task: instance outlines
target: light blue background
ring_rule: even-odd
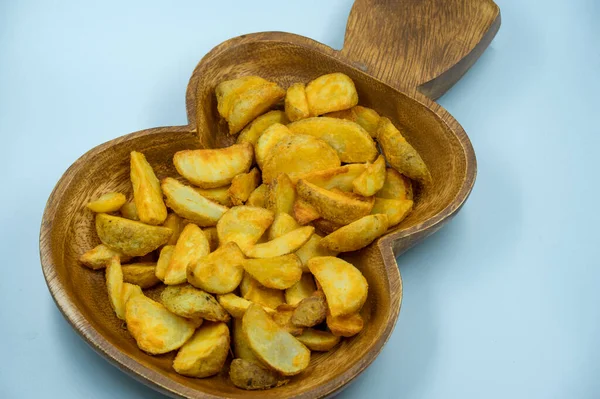
[[[503,21],[499,34],[477,64],[440,102],[460,121],[470,136],[478,156],[479,172],[474,191],[462,211],[449,226],[399,259],[405,289],[402,310],[395,332],[378,359],[341,397],[409,398],[600,398],[600,220],[598,94],[600,90],[600,4],[597,0],[545,1],[499,0]],[[88,348],[63,319],[49,295],[39,266],[38,235],[44,204],[56,182],[71,163],[91,147],[129,132],[155,126],[185,124],[184,94],[188,78],[199,59],[216,44],[239,34],[264,30],[281,30],[302,34],[339,49],[351,0],[176,1],[0,1],[0,131],[3,149],[0,160],[2,225],[0,243],[3,260],[0,278],[0,398],[62,397],[83,398],[162,397],[114,368]]]

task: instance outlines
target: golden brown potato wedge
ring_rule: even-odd
[[[247,76],[242,78],[221,82],[215,89],[217,100],[217,108],[219,113],[228,123],[230,134],[235,134],[242,130],[247,124],[257,117],[265,112],[279,101],[285,97],[285,90],[275,83],[266,80],[257,76]]]
[[[284,125],[290,122],[284,111],[276,110],[272,110],[258,117],[242,130],[237,139],[236,143],[239,144],[246,142],[250,143],[255,146],[259,138],[268,127],[276,123]]]
[[[378,198],[402,200],[413,200],[413,189],[411,180],[401,174],[393,168],[386,168],[386,177],[384,185],[377,193]]]
[[[316,288],[312,274],[308,272],[309,273],[303,273],[301,279],[296,283],[292,286],[285,290],[285,299],[287,304],[292,306],[296,306],[304,299],[312,296],[312,295],[316,290]]]
[[[108,261],[110,261],[113,256],[118,256],[122,263],[129,261],[132,257],[124,255],[118,251],[114,251],[104,244],[101,244],[90,250],[86,252],[80,256],[79,261],[84,265],[94,270],[101,269],[106,267]]]
[[[204,197],[212,201],[228,207],[232,206],[231,199],[228,192],[230,186],[224,186],[222,187],[206,189],[198,188],[195,187],[194,190]]]
[[[321,217],[320,216],[315,208],[311,205],[305,201],[301,199],[296,199],[293,206],[293,215],[296,221],[301,225],[305,225]]]
[[[344,226],[344,225],[330,221],[326,219],[321,218],[316,220],[311,223],[314,225],[316,229],[325,235],[328,235],[332,233],[340,228]]]
[[[168,228],[160,226],[153,226],[123,218],[102,213],[96,214],[96,229],[98,236],[102,242],[110,248],[128,256],[142,256],[156,249],[167,242],[172,234],[172,230]]]
[[[230,379],[236,387],[247,390],[261,390],[273,388],[284,385],[289,381],[278,376],[275,372],[266,369],[253,362],[239,358],[237,359],[233,359],[230,365],[229,373]]]
[[[252,302],[236,295],[232,293],[227,293],[229,294],[217,295],[217,299],[221,305],[232,317],[237,318],[241,318],[247,309],[252,303]],[[263,309],[269,314],[273,314],[276,312],[273,309],[263,306]]]
[[[134,202],[125,202],[127,203],[123,204],[119,211],[120,211],[122,217],[132,220],[139,221],[139,217],[137,211],[137,209]]]
[[[310,117],[310,111],[305,90],[305,85],[302,83],[293,83],[287,90],[285,100],[285,113],[290,121],[295,121]]]
[[[387,214],[376,214],[366,216],[336,230],[322,239],[319,245],[323,248],[333,251],[344,252],[355,251],[365,247],[382,235],[387,231],[389,222]]]
[[[310,328],[304,329],[302,334],[298,335],[296,338],[312,351],[329,351],[339,343],[341,339],[340,336],[336,336],[329,332],[317,330]]]
[[[265,287],[282,290],[290,287],[300,280],[302,273],[302,265],[300,259],[294,254],[274,257],[266,259],[247,259],[243,261],[243,266],[244,270]]]
[[[313,327],[323,322],[327,315],[327,304],[324,297],[321,295],[313,295],[302,300],[296,307],[291,318],[291,323],[297,327]]]
[[[348,192],[353,190],[353,181],[361,175],[366,169],[366,164],[362,163],[358,163],[354,164],[349,164],[335,168],[313,172],[302,176],[302,179],[325,189],[330,190],[336,188]]]
[[[209,228],[204,228],[203,231],[206,236],[208,241],[209,241],[210,250],[211,252],[217,249],[220,245],[217,231],[216,227],[207,227]]]
[[[135,295],[143,295],[143,292],[140,286],[137,285],[124,282],[122,287],[121,294],[123,306],[123,311],[125,312],[126,306],[127,303],[129,299]],[[123,315],[123,321],[125,317],[125,313]]]
[[[264,243],[257,244],[242,249],[247,257],[252,258],[271,258],[288,254],[294,252],[307,242],[310,237],[314,232],[314,226],[303,226],[289,232],[279,237]]]
[[[173,213],[169,213],[162,226],[170,228],[173,232],[167,244],[168,245],[175,245],[181,233],[183,226],[182,220],[177,214]]]
[[[175,248],[175,245],[165,245],[160,251],[159,258],[156,265],[155,274],[160,281],[164,281],[165,274],[170,262],[173,252]]]
[[[169,311],[177,315],[190,319],[197,319],[201,318],[210,321],[229,321],[230,316],[217,301],[213,296],[188,284],[182,284],[175,286],[168,286],[161,292],[161,302]]]
[[[428,169],[421,157],[412,145],[408,143],[401,133],[392,123],[388,118],[382,117],[378,126],[376,136],[385,157],[391,166],[399,172],[411,179],[413,179],[425,184],[430,183],[432,178]]]
[[[242,319],[243,315],[239,318],[233,318],[233,324],[232,328],[233,330],[231,336],[233,352],[235,357],[240,358],[245,360],[265,367],[262,362],[254,353],[250,347],[248,343],[247,339],[243,333],[243,324]],[[249,303],[248,307],[251,305]]]
[[[126,198],[123,194],[116,192],[110,192],[102,195],[95,200],[90,202],[86,205],[88,209],[94,212],[99,213],[107,213],[114,212],[120,209],[126,202]]]
[[[172,178],[164,178],[161,186],[166,198],[167,206],[180,216],[189,220],[203,227],[215,226],[217,222],[229,208],[212,201],[200,195],[194,188],[187,186]]]
[[[409,214],[413,206],[413,200],[399,200],[391,199],[375,198],[375,203],[371,214],[386,214],[388,218],[388,228],[389,228],[398,224]]]
[[[163,305],[149,298],[143,295],[134,295],[130,297],[126,304],[125,320],[127,325],[128,330],[134,338],[139,348],[151,354],[163,354],[179,348],[192,336],[195,330],[195,324],[182,317],[176,315],[167,310]]]
[[[166,285],[174,285],[183,283],[187,281],[187,269],[189,265],[194,265],[203,257],[209,254],[210,250],[209,243],[203,231],[197,225],[189,223],[185,226],[174,249],[163,280]]]
[[[319,245],[320,241],[324,238],[319,235],[315,233],[310,238],[303,246],[298,249],[295,253],[299,258],[301,260],[303,273],[309,272],[307,265],[308,260],[314,257],[325,256],[336,256],[338,252],[327,249]]]
[[[315,278],[319,283],[326,297],[330,313],[335,317],[355,313],[360,310],[367,298],[368,286],[367,281],[359,270],[351,264],[339,258],[333,257],[316,257],[308,260],[308,266]]]
[[[167,209],[164,203],[160,183],[154,172],[153,168],[147,161],[144,155],[140,152],[132,151],[130,155],[130,178],[132,183],[134,200],[136,207],[138,216],[141,222],[153,225],[158,225],[163,223],[167,216]]]
[[[307,101],[309,106],[311,115],[316,116],[331,112],[343,110],[353,107],[358,104],[358,96],[353,80],[343,73],[331,73],[319,77],[309,82],[305,89]]]
[[[269,185],[262,184],[256,188],[250,195],[246,203],[247,206],[251,206],[255,207],[266,208],[267,198],[269,189]]]
[[[296,191],[294,185],[287,174],[282,173],[270,182],[267,200],[267,208],[276,214],[282,212],[292,215],[293,211],[293,206],[296,199]]]
[[[245,313],[242,324],[243,332],[248,342],[250,347],[258,358],[272,369],[283,375],[288,376],[295,375],[301,372],[308,366],[310,359],[310,351],[301,343],[290,334],[277,325],[259,305],[252,304]],[[285,351],[280,349],[285,347]]]
[[[363,196],[368,197],[375,195],[384,185],[386,174],[386,166],[385,159],[381,154],[373,164],[367,164],[366,170],[358,177],[353,182],[353,192]]]
[[[273,320],[280,327],[287,332],[295,336],[302,334],[303,328],[293,325],[291,321],[294,311],[294,307],[286,304],[282,304],[277,308],[275,313],[271,316]]]
[[[325,117],[313,117],[293,122],[286,126],[293,134],[308,135],[320,139],[324,141],[335,150],[341,162],[348,163],[357,163],[372,162],[379,155],[374,141],[367,131],[357,124],[348,120]]]
[[[269,229],[268,234],[268,239],[272,240],[300,227],[301,227],[292,216],[287,213],[280,212],[276,214],[275,218]]]
[[[224,214],[217,224],[217,232],[220,243],[235,242],[243,250],[255,244],[270,226],[274,219],[273,212],[262,208],[247,206],[238,206],[230,209]]]
[[[230,344],[230,340],[229,329],[226,323],[220,322],[216,323],[204,323],[194,334],[181,348],[178,352],[173,362],[173,367],[176,372],[182,375],[198,378],[204,378],[218,374],[224,365],[229,352]]]
[[[350,337],[355,335],[362,331],[364,325],[364,321],[362,317],[359,313],[350,314],[350,315],[334,317],[329,314],[326,319],[327,326],[332,333],[337,336]]]
[[[187,279],[190,284],[205,291],[215,294],[224,294],[229,293],[235,290],[241,282],[244,272],[243,266],[245,257],[235,242],[228,242],[213,252],[201,258],[195,263],[190,264],[187,270]]]
[[[373,201],[369,202],[325,189],[303,180],[299,180],[296,187],[298,195],[300,198],[312,205],[323,218],[341,224],[347,224],[369,214],[373,206]]]
[[[144,289],[152,287],[160,282],[155,273],[156,269],[156,263],[136,263],[132,264],[122,265],[123,282],[134,284]]]
[[[260,171],[256,168],[254,168],[249,172],[240,174],[234,177],[228,191],[228,196],[230,197],[232,205],[243,205],[243,203],[247,201],[252,192],[257,188],[260,183],[261,179]]]
[[[254,147],[256,162],[262,171],[268,158],[269,158],[274,154],[273,149],[283,139],[292,134],[287,127],[279,123],[275,123],[268,127],[258,139]]]
[[[373,137],[375,136],[380,117],[378,113],[372,109],[358,105],[349,109],[341,111],[338,111],[326,114],[324,116],[343,119],[349,120],[358,124],[362,127]]]
[[[206,189],[222,187],[228,185],[236,175],[248,172],[253,162],[254,152],[252,144],[248,143],[242,143],[223,148],[215,149],[184,150],[178,152],[174,155],[173,162],[179,174],[195,185],[201,188]]]
[[[123,302],[122,292],[123,282],[123,276],[121,264],[118,256],[113,256],[107,264],[105,275],[109,301],[118,318],[124,320],[125,318],[125,305]]]
[[[267,308],[274,309],[285,302],[284,297],[284,292],[280,290],[268,288],[263,286],[248,273],[245,273],[241,283],[240,284],[240,293],[242,294],[243,298]]]

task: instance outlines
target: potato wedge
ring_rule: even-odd
[[[268,193],[269,189],[269,185],[262,184],[256,188],[250,195],[246,203],[247,206],[266,208],[267,198]]]
[[[233,330],[231,335],[233,352],[235,357],[243,359],[247,361],[252,362],[263,367],[265,367],[261,360],[256,356],[250,347],[248,343],[247,339],[243,333],[243,324],[242,319],[243,315],[239,318],[234,318],[232,328]],[[251,305],[249,303],[248,307]]]
[[[367,164],[366,170],[358,177],[353,182],[353,192],[363,196],[368,197],[375,195],[384,185],[386,174],[386,164],[385,159],[381,154],[373,164]]]
[[[413,200],[413,189],[411,180],[401,174],[393,168],[386,168],[386,178],[383,187],[377,193],[378,198],[402,200]]]
[[[275,313],[271,317],[276,324],[284,330],[289,333],[295,336],[302,334],[303,328],[293,325],[291,321],[294,311],[294,307],[286,304],[282,304],[277,308]]]
[[[244,316],[242,324],[243,332],[248,342],[250,347],[258,358],[272,369],[283,375],[288,376],[295,375],[301,372],[308,366],[310,359],[310,351],[302,344],[290,334],[278,326],[266,313],[260,306],[254,304],[249,307]],[[285,347],[285,351],[280,349]]]
[[[314,295],[302,300],[296,307],[291,318],[291,323],[297,327],[313,327],[323,322],[327,315],[327,304],[324,297],[321,295]]]
[[[228,192],[230,186],[224,186],[222,187],[206,189],[198,188],[195,187],[194,190],[204,197],[212,201],[228,207],[232,206],[231,199]]]
[[[336,336],[329,332],[317,330],[310,328],[304,329],[302,334],[298,335],[296,338],[312,351],[329,351],[339,343],[341,339],[340,336]]]
[[[187,269],[189,265],[194,265],[203,257],[209,254],[210,250],[210,245],[203,231],[196,224],[187,224],[184,228],[174,249],[164,277],[164,283],[168,285],[174,285],[183,283],[187,281]]]
[[[302,83],[293,83],[287,90],[285,100],[285,113],[290,121],[295,121],[310,117],[310,111],[305,90],[305,85]]]
[[[338,252],[329,250],[319,245],[319,244],[323,237],[315,233],[310,238],[303,246],[298,249],[295,253],[299,258],[302,264],[302,269],[304,273],[309,272],[307,264],[308,260],[314,257],[325,256],[336,256]]]
[[[375,203],[371,213],[374,214],[386,214],[388,218],[388,228],[389,228],[398,224],[409,214],[413,206],[413,200],[399,200],[391,199],[375,198]]]
[[[222,187],[230,184],[234,177],[239,174],[248,172],[253,162],[254,153],[253,146],[249,143],[242,143],[223,148],[215,149],[184,150],[176,153],[173,158],[173,162],[179,174],[195,185],[201,188],[206,189]]]
[[[304,299],[312,296],[312,295],[316,290],[316,286],[312,274],[308,272],[309,273],[303,273],[300,280],[289,288],[285,290],[285,299],[287,304],[292,306],[296,306]]]
[[[121,264],[118,256],[113,256],[107,264],[105,275],[109,301],[118,318],[124,320],[125,316],[125,309],[122,296],[123,276]]]
[[[300,259],[294,254],[274,257],[266,259],[247,259],[243,261],[243,266],[244,270],[265,287],[282,290],[290,287],[300,280],[302,273],[302,269]]]
[[[164,178],[161,186],[166,198],[167,206],[180,216],[186,218],[202,227],[206,227],[215,226],[217,222],[229,208],[207,199],[196,192],[194,188],[187,186],[172,178]]]
[[[296,199],[293,206],[293,216],[296,221],[301,225],[305,225],[321,217],[320,216],[315,208],[311,205],[305,201],[301,199]]]
[[[306,181],[323,188],[330,190],[336,188],[348,192],[353,190],[353,181],[361,175],[366,169],[366,164],[362,163],[357,163],[355,164],[349,164],[335,168],[313,172],[303,175],[301,178]]]
[[[274,372],[266,369],[253,362],[239,358],[237,359],[233,359],[230,365],[229,373],[230,379],[236,387],[247,390],[263,390],[285,385],[288,381],[287,379],[283,379]]]
[[[349,120],[358,124],[362,127],[373,137],[375,136],[380,117],[378,113],[372,109],[358,105],[346,110],[329,113],[324,115],[324,116]]]
[[[376,136],[385,157],[392,167],[402,174],[421,183],[426,184],[431,182],[432,178],[429,170],[419,154],[411,144],[407,142],[399,130],[392,123],[388,118],[382,117],[378,126]]]
[[[259,138],[268,127],[276,123],[284,125],[288,124],[289,120],[284,111],[274,110],[266,113],[256,118],[247,126],[243,129],[237,138],[236,144],[248,142],[255,146]]]
[[[134,202],[125,202],[127,203],[123,204],[119,211],[122,217],[132,220],[139,221],[139,217],[137,211],[137,209]]]
[[[369,215],[340,228],[323,238],[319,244],[321,247],[332,251],[343,252],[355,251],[365,247],[382,235],[387,231],[389,223],[387,214],[377,214],[373,215]]]
[[[335,317],[355,313],[360,310],[367,298],[368,286],[367,281],[359,270],[351,264],[341,259],[334,257],[316,257],[308,260],[308,267],[315,278],[319,282],[326,297],[330,313]]]
[[[267,208],[276,214],[282,212],[292,215],[293,211],[293,206],[296,199],[296,191],[294,185],[287,174],[282,173],[270,182],[267,200]]]
[[[220,243],[235,242],[243,250],[255,244],[265,232],[273,222],[274,218],[273,212],[262,208],[246,206],[239,206],[229,209],[217,223],[217,232]]]
[[[242,249],[247,257],[252,258],[271,258],[292,253],[298,249],[307,242],[310,237],[314,232],[314,226],[303,226],[287,233],[273,240],[263,243],[258,244]]]
[[[275,218],[271,226],[268,231],[268,239],[272,240],[300,227],[301,227],[296,221],[293,217],[286,213],[281,212],[276,214]]]
[[[232,205],[243,205],[247,200],[253,191],[257,188],[260,183],[261,179],[260,171],[256,168],[254,168],[249,172],[240,174],[234,177],[231,185],[228,190],[228,196],[230,197]]]
[[[230,134],[235,134],[242,130],[247,124],[257,117],[265,112],[279,101],[285,97],[285,90],[275,83],[266,80],[257,76],[248,76],[228,81],[222,82],[215,89],[217,100],[217,108],[219,113],[228,123]]]
[[[102,195],[95,200],[90,202],[86,205],[88,209],[94,212],[99,213],[107,213],[114,212],[120,209],[126,202],[126,198],[123,194],[116,192],[110,192]]]
[[[165,245],[160,251],[159,258],[156,265],[155,271],[155,275],[160,281],[164,281],[165,275],[173,254],[174,248],[175,250],[175,245]]]
[[[229,328],[226,323],[221,322],[217,323],[204,323],[194,334],[181,348],[178,352],[173,362],[173,368],[178,373],[189,377],[204,378],[218,374],[224,365],[229,352],[230,342]]]
[[[182,220],[177,214],[173,213],[169,213],[162,226],[170,228],[173,232],[167,244],[168,245],[175,245],[183,229],[183,225]]]
[[[229,294],[217,295],[217,299],[219,303],[232,317],[237,318],[241,318],[247,309],[252,303],[252,302],[236,295],[232,293],[227,293]],[[263,309],[269,314],[273,314],[276,312],[273,309],[263,306]]]
[[[284,136],[273,148],[271,154],[265,161],[262,169],[263,175],[263,183],[271,183],[280,173],[287,173],[290,179],[295,183],[300,176],[307,173],[318,170],[322,170],[340,166],[340,160],[335,150],[324,141],[309,135],[298,134]],[[301,121],[294,123],[301,123]]]
[[[333,222],[326,219],[321,218],[316,220],[312,223],[318,231],[324,234],[324,235],[328,235],[332,233],[340,228],[344,226],[344,225]]]
[[[159,180],[156,176],[152,167],[147,161],[144,154],[132,150],[130,154],[130,178],[132,183],[134,200],[138,216],[141,222],[153,225],[159,225],[163,223],[167,217],[167,209],[163,200],[163,196]]]
[[[188,284],[183,284],[175,286],[167,286],[162,292],[160,298],[163,305],[171,312],[182,317],[190,319],[197,319],[201,318],[210,321],[229,321],[230,316],[217,301],[213,296]]]
[[[105,268],[107,264],[113,256],[118,256],[121,262],[127,262],[132,258],[123,254],[117,251],[110,249],[107,245],[101,244],[90,250],[86,252],[80,256],[79,261],[84,265],[94,270]]]
[[[300,198],[312,205],[323,218],[341,224],[347,224],[369,214],[373,206],[373,202],[367,202],[356,198],[352,198],[343,194],[324,189],[313,184],[303,180],[299,180],[296,187],[298,195]]]
[[[353,107],[358,104],[358,96],[353,80],[343,73],[331,73],[319,77],[309,82],[305,89],[307,101],[309,106],[311,115],[316,116],[331,112],[343,110]]]
[[[362,317],[359,313],[350,314],[350,315],[334,317],[329,314],[326,319],[327,326],[332,333],[337,336],[350,337],[355,335],[362,331],[364,325],[364,321]]]
[[[137,285],[142,288],[145,289],[149,288],[159,283],[161,281],[155,276],[156,267],[156,263],[135,263],[133,264],[122,265],[122,273],[124,282]]]
[[[243,265],[245,257],[235,242],[228,242],[213,252],[199,259],[196,263],[190,264],[187,270],[187,279],[190,284],[205,291],[215,294],[224,294],[232,292],[237,288],[241,281],[244,273],[244,269]]]
[[[203,231],[206,236],[209,243],[210,248],[210,252],[215,251],[219,246],[220,245],[217,231],[216,227],[207,227],[209,228],[204,228]]]
[[[262,171],[268,158],[272,157],[274,147],[283,139],[292,134],[287,127],[279,123],[275,123],[267,128],[259,138],[254,147],[256,162]]]
[[[194,323],[182,317],[176,315],[167,310],[163,305],[143,295],[131,295],[126,304],[125,319],[128,330],[135,340],[139,348],[144,351],[151,354],[163,354],[179,348],[194,334],[195,328]]]
[[[269,288],[263,286],[248,273],[245,273],[241,283],[240,284],[240,291],[244,299],[248,300],[252,302],[271,309],[275,309],[281,304],[285,303],[283,291]]]
[[[129,299],[135,295],[143,295],[143,292],[140,286],[137,285],[124,282],[122,287],[121,294],[121,300],[123,304],[123,310],[125,313],[126,305]],[[125,314],[123,314],[123,321],[125,317]]]
[[[128,256],[142,256],[156,249],[167,242],[172,234],[172,230],[168,228],[160,226],[153,226],[123,218],[102,213],[97,214],[95,223],[98,236],[102,242],[110,248]]]

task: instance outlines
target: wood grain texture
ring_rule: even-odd
[[[201,60],[190,79],[186,96],[188,125],[149,129],[127,135],[96,147],[77,160],[63,175],[48,200],[41,225],[40,252],[43,271],[52,296],[69,323],[94,349],[112,363],[138,380],[170,396],[192,398],[307,398],[332,396],[339,392],[375,359],[392,333],[399,313],[402,295],[402,284],[395,257],[439,229],[455,215],[467,199],[475,181],[476,161],[472,146],[464,130],[450,114],[423,93],[434,98],[452,85],[484,49],[499,25],[497,7],[489,0],[455,0],[442,2],[438,0],[420,1],[357,0],[350,16],[344,49],[339,52],[305,37],[281,32],[267,32],[240,36],[218,45]],[[216,377],[205,379],[186,378],[175,373],[171,366],[174,354],[151,356],[142,353],[109,306],[103,271],[91,271],[77,263],[77,257],[100,242],[95,233],[92,213],[85,209],[86,202],[104,192],[120,191],[132,198],[129,177],[129,152],[134,149],[144,153],[160,178],[177,175],[172,163],[173,154],[181,149],[220,147],[231,144],[233,140],[217,113],[214,89],[221,80],[253,74],[275,81],[286,88],[294,82],[306,82],[322,74],[336,71],[346,73],[355,81],[361,104],[373,108],[405,129],[407,138],[420,153],[432,172],[434,184],[417,188],[414,212],[399,225],[365,249],[344,256],[362,271],[369,283],[369,296],[362,313],[366,321],[364,330],[331,352],[314,354],[309,368],[286,385],[269,391],[249,392],[235,388],[228,380],[226,370]],[[432,21],[439,27],[426,50],[411,47],[423,45],[420,38],[403,47],[398,42],[410,32],[418,36],[431,30]],[[415,23],[430,14],[436,17],[428,24]],[[461,32],[457,20],[470,20]],[[368,29],[386,25],[386,36],[381,38],[381,29]],[[151,297],[157,297],[160,288],[148,290]],[[488,19],[479,18],[482,9],[489,11]],[[442,29],[438,24],[449,24],[454,28]]]

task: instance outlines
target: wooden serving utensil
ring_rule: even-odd
[[[402,285],[395,257],[441,228],[459,211],[472,189],[476,174],[475,154],[465,131],[451,115],[434,101],[454,84],[478,58],[494,37],[500,25],[500,10],[492,0],[356,0],[349,17],[343,50],[337,51],[305,37],[281,32],[268,32],[243,35],[219,44],[201,60],[190,79],[187,91],[188,125],[148,129],[123,136],[94,148],[77,160],[63,175],[49,198],[41,224],[40,247],[42,267],[50,291],[59,308],[72,326],[95,350],[121,369],[149,386],[174,397],[201,398],[308,398],[332,396],[339,392],[374,360],[393,331],[399,312],[402,295]],[[284,386],[266,391],[241,391],[228,382],[227,370],[209,379],[191,379],[176,374],[171,366],[174,355],[150,356],[140,351],[109,306],[103,273],[82,268],[77,261],[79,256],[99,243],[94,226],[92,213],[85,209],[85,203],[107,191],[131,192],[129,177],[129,153],[133,150],[143,152],[161,178],[176,174],[171,159],[178,150],[229,145],[232,141],[217,113],[214,89],[220,81],[246,75],[258,75],[286,87],[293,82],[307,82],[316,77],[331,72],[342,72],[354,79],[361,104],[374,109],[405,129],[407,140],[419,151],[433,175],[433,184],[418,188],[414,211],[399,225],[368,247],[344,257],[362,270],[369,284],[369,298],[362,312],[366,326],[359,335],[345,340],[331,352],[315,354],[308,369]]]

